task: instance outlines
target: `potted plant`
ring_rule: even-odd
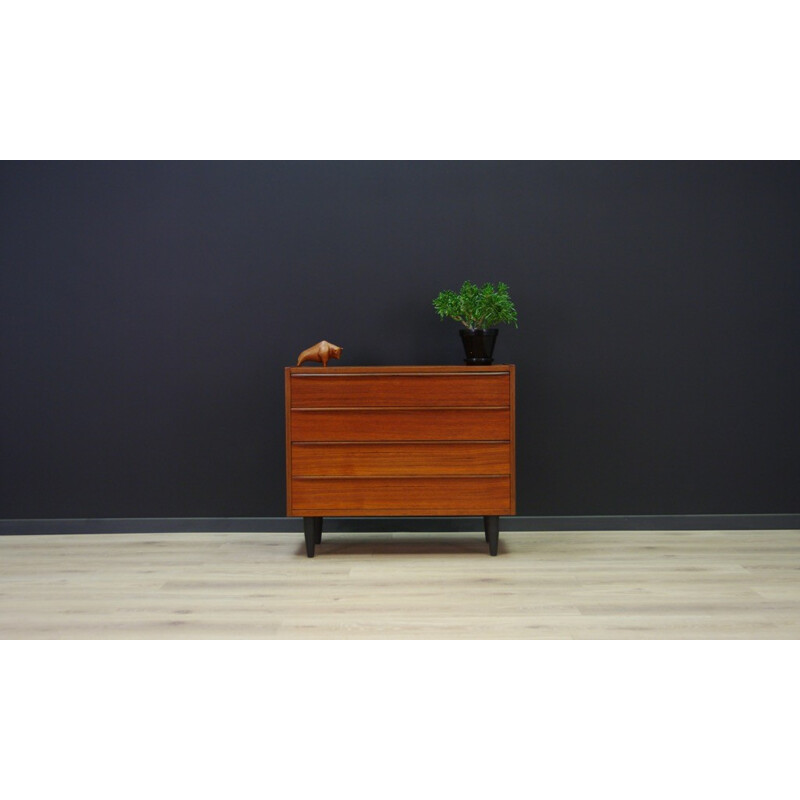
[[[501,322],[517,326],[516,310],[509,296],[507,285],[501,282],[494,286],[489,282],[480,287],[466,280],[458,293],[449,290],[443,291],[433,300],[433,305],[442,320],[448,317],[462,323],[464,327],[460,332],[465,350],[467,364],[478,365],[492,364],[492,356],[498,329],[492,326]]]

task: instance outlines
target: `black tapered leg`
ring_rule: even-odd
[[[316,538],[316,517],[303,517],[305,542],[306,544],[307,555],[310,559],[314,557]]]
[[[484,523],[486,540],[489,545],[489,552],[490,556],[496,556],[498,551],[499,535],[499,516],[484,516]]]
[[[322,535],[323,517],[314,517],[315,544],[320,544],[322,540]]]

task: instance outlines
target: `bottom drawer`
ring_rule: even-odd
[[[292,480],[290,516],[298,516],[469,515],[501,515],[512,514],[510,477],[421,478],[296,478]]]

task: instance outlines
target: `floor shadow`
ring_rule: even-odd
[[[488,545],[481,534],[444,539],[434,535],[424,538],[395,536],[390,540],[376,536],[372,538],[367,535],[354,536],[330,534],[327,539],[323,536],[322,544],[316,545],[315,557],[347,556],[352,555],[372,555],[377,556],[457,554],[488,557]],[[498,555],[503,555],[505,549],[501,538],[498,547]],[[298,555],[306,556],[305,546],[301,544],[297,551]]]

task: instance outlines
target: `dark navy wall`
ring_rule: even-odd
[[[508,282],[518,309],[520,328],[500,331],[496,359],[518,364],[518,512],[526,515],[731,514],[800,512],[800,165],[793,163],[3,163],[0,172],[0,518],[277,516],[284,513],[283,370],[304,348],[324,337],[345,347],[344,365],[458,363],[462,357],[456,323],[438,321],[430,301],[441,288],[457,288],[464,279]]]

